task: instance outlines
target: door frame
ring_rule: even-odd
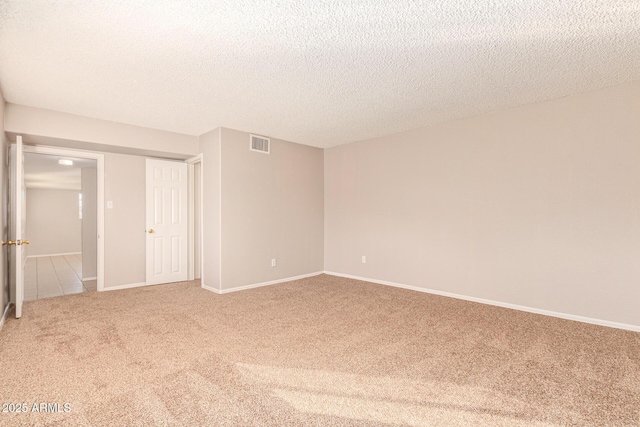
[[[105,234],[104,211],[104,184],[105,180],[104,175],[104,154],[96,152],[80,150],[73,150],[62,148],[46,146],[37,146],[23,145],[23,153],[29,153],[55,156],[72,157],[92,160],[96,160],[97,166],[97,291],[100,292],[104,290],[104,274],[105,266],[104,259],[105,249],[104,238]]]
[[[190,158],[185,161],[188,167],[188,240],[188,265],[187,269],[188,275],[188,280],[194,280],[195,274],[195,255],[193,251],[195,236],[195,187],[194,183],[195,179],[195,164],[200,164],[199,196],[200,202],[199,216],[200,220],[199,229],[199,233],[200,271],[200,281],[204,284],[204,267],[203,244],[204,240],[203,223],[203,175],[203,154],[201,153],[196,156]]]
[[[26,228],[26,190],[24,176],[24,157],[22,136],[17,134],[15,143],[11,144],[8,151],[9,169],[9,199],[8,238],[14,241],[3,241],[2,245],[8,244],[10,248],[7,252],[9,283],[9,301],[14,307],[16,319],[22,318],[22,308],[24,301],[24,272],[26,249],[22,247],[27,236],[21,232]],[[10,246],[14,245],[12,252]]]

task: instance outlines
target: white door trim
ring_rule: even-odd
[[[204,241],[203,227],[203,154],[201,153],[184,161],[188,164],[188,208],[189,212],[188,225],[189,248],[188,267],[188,280],[193,280],[195,276],[195,261],[192,244],[195,239],[194,208],[195,193],[194,178],[194,165],[200,163],[200,216],[200,225],[199,229],[200,245],[200,281],[204,284],[203,251],[203,239]]]
[[[104,221],[104,154],[96,152],[80,150],[71,150],[63,148],[44,146],[31,146],[25,145],[22,150],[26,153],[43,154],[57,156],[72,157],[95,160],[97,161],[97,235],[97,291],[104,291],[104,272],[105,268],[104,259],[105,250],[104,239],[105,234],[104,231],[105,226]]]
[[[9,150],[10,166],[10,175],[9,179],[10,183],[10,221],[9,238],[13,240],[13,250],[6,251],[10,259],[9,263],[13,268],[9,269],[10,292],[9,290],[10,302],[15,306],[15,317],[19,319],[22,315],[22,308],[24,300],[24,257],[26,248],[23,248],[22,240],[27,238],[23,232],[26,227],[26,208],[25,204],[26,198],[24,176],[24,153],[23,149],[22,136],[18,134],[15,144],[12,144]]]
[[[202,153],[199,154],[184,161],[188,164],[194,164],[202,161],[203,157]]]

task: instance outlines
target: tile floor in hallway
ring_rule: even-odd
[[[96,280],[82,281],[82,258],[81,254],[75,254],[71,255],[65,255],[45,257],[36,257],[28,258],[25,265],[24,278],[25,296],[25,300],[35,300],[50,297],[66,295],[92,291],[96,291]]]

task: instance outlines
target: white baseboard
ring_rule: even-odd
[[[59,253],[53,254],[35,255],[31,255],[27,256],[27,260],[29,258],[50,257],[60,256],[71,255],[80,255],[83,253],[81,252],[74,252],[70,253]]]
[[[84,278],[84,277],[80,280],[84,281],[95,280],[97,280],[97,277],[90,277]]]
[[[206,290],[213,292],[217,294],[220,294],[221,292],[220,290],[203,284],[201,284],[201,287]]]
[[[261,287],[272,285],[280,283],[293,281],[315,276],[325,273],[322,271],[291,277],[265,282],[225,289],[220,290],[216,289],[203,285],[202,286],[203,288],[219,294],[223,294],[245,290]]]
[[[147,285],[146,282],[140,282],[138,283],[126,284],[122,285],[112,286],[107,287],[105,286],[103,290],[105,291],[120,290],[133,288],[145,286]]]
[[[598,319],[575,315],[551,311],[508,303],[480,298],[473,297],[452,293],[413,286],[392,282],[373,279],[333,272],[325,270],[324,274],[335,276],[358,280],[383,285],[443,296],[495,306],[560,318],[575,321],[614,328],[640,332],[640,326],[621,323]]]
[[[10,303],[5,307],[5,309],[1,318],[0,319],[0,331],[1,331],[7,318],[10,311],[13,305],[14,304]]]

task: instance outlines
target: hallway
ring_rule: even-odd
[[[92,291],[96,291],[97,284],[97,280],[90,280],[82,282],[82,254],[73,254],[71,255],[66,255],[47,257],[35,257],[27,259],[24,273],[25,301],[40,299],[50,297],[74,294]]]

